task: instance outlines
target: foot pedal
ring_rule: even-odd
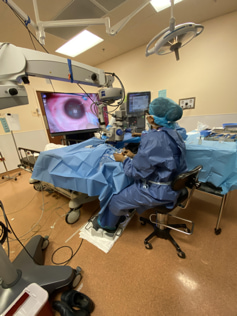
[[[100,228],[97,230],[92,227],[91,227],[90,231],[92,236],[103,238],[110,240],[114,240],[117,235],[117,229],[115,232],[111,233],[107,232],[101,228]]]

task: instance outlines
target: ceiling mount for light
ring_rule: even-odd
[[[35,29],[38,41],[43,45],[45,45],[45,29],[53,28],[72,27],[83,26],[83,27],[95,25],[105,25],[106,33],[112,36],[116,35],[131,19],[150,3],[150,0],[147,0],[132,12],[125,17],[120,21],[113,26],[110,25],[110,17],[98,18],[75,19],[69,20],[41,21],[39,17],[39,12],[37,2],[37,0],[33,0],[34,12],[36,20],[36,23],[19,7],[11,0],[3,0],[15,13],[22,18],[26,26],[29,24]],[[99,5],[98,1],[93,0],[94,3]]]
[[[174,52],[175,52],[176,60],[179,60],[179,49],[183,46],[190,42],[194,37],[198,36],[202,32],[204,28],[202,25],[193,23],[191,22],[185,23],[175,26],[175,19],[173,15],[174,0],[170,0],[171,2],[171,11],[170,26],[162,31],[151,40],[148,44],[146,48],[146,57],[154,53],[160,55],[168,54]],[[155,45],[151,48],[150,48],[153,43]]]

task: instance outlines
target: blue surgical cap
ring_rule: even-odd
[[[171,99],[164,97],[158,97],[151,102],[149,106],[149,114],[153,116],[155,124],[162,126],[164,126],[170,128],[175,128],[175,124],[174,122],[178,120],[182,117],[183,111],[181,107]]]

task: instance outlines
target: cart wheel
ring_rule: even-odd
[[[49,243],[49,242],[48,238],[50,237],[46,236],[45,235],[44,240],[42,244],[41,249],[44,250],[48,247]]]
[[[217,229],[215,227],[215,234],[218,235],[221,233],[221,228]]]
[[[77,268],[73,270],[73,271],[75,275],[74,279],[73,280],[70,285],[72,288],[76,288],[80,282],[82,278],[81,269],[82,268],[78,267]]]
[[[65,220],[67,224],[72,224],[78,221],[80,217],[80,208],[76,208],[78,209],[71,209],[66,215]]]
[[[36,191],[43,191],[43,186],[41,182],[36,182],[36,184],[35,182],[33,186]]]
[[[151,243],[147,242],[144,242],[145,246],[145,248],[151,250],[149,249],[153,249],[153,245],[152,247]]]
[[[186,259],[186,256],[184,252],[182,251],[178,251],[177,253],[179,257],[184,259],[185,257]]]

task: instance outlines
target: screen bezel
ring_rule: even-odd
[[[94,133],[99,131],[100,127],[87,129],[72,130],[64,131],[51,132],[50,128],[49,119],[48,119],[43,100],[43,95],[46,94],[58,94],[74,96],[82,95],[93,94],[98,96],[98,93],[94,92],[90,92],[84,93],[85,92],[77,93],[66,92],[46,91],[38,91],[38,97],[40,98],[40,102],[44,110],[44,113],[45,119],[47,123],[47,129],[51,137],[64,136],[76,134],[84,134],[88,133],[89,134]],[[108,110],[104,108],[105,113]]]
[[[149,91],[144,91],[142,92],[131,92],[127,93],[127,104],[126,102],[127,108],[127,115],[131,115],[130,116],[143,114],[148,110],[150,102],[151,102],[151,92]],[[130,106],[129,108],[130,102],[129,104],[130,99],[130,95],[131,97],[132,95],[143,96],[148,96],[148,102],[147,109],[145,109],[141,111],[130,111]]]

